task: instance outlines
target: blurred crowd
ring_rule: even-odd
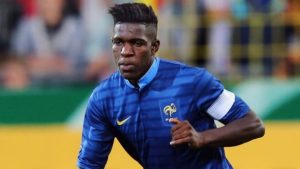
[[[171,56],[175,59],[183,60],[192,64],[208,67],[208,69],[222,78],[274,77],[285,78],[300,76],[300,0],[197,0],[190,1],[186,0],[160,0],[159,7],[162,31],[161,30],[164,46],[162,51],[163,55]]]
[[[110,34],[112,25],[106,9],[113,4],[111,0],[82,0],[78,1],[72,0],[0,0],[0,35],[1,39],[0,72],[0,78],[1,86],[14,89],[25,88],[29,86],[63,85],[87,83],[101,80],[110,74],[114,69],[110,51]]]
[[[300,59],[300,0],[295,0],[165,0],[138,0],[153,5],[159,17],[159,38],[161,42],[160,56],[183,61],[199,66],[205,66],[220,77],[237,76],[248,77],[253,75],[287,77],[299,75]],[[106,10],[115,3],[126,2],[121,0],[0,0],[0,87],[14,89],[21,89],[32,86],[64,85],[93,83],[102,80],[112,73],[115,69],[111,52],[112,21]]]

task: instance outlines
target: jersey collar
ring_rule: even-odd
[[[139,79],[138,83],[140,90],[142,89],[153,80],[157,73],[159,65],[159,59],[158,57],[154,57],[153,63],[152,64],[148,71],[144,74],[144,76]],[[134,88],[136,88],[126,79],[125,78],[125,82],[129,87]]]

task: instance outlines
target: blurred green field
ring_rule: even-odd
[[[39,89],[30,89],[23,91],[14,91],[0,90],[0,150],[1,168],[6,169],[69,169],[76,168],[76,162],[81,136],[81,123],[86,101],[93,87],[89,86],[82,86],[78,87],[55,88]],[[264,120],[266,127],[266,133],[265,137],[237,147],[226,148],[227,156],[235,168],[240,169],[297,169],[300,165],[299,157],[300,147],[300,84],[298,80],[290,81],[256,80],[254,81],[248,81],[232,88],[236,92],[250,104]],[[137,169],[142,169],[139,165],[128,156],[117,141],[110,156],[106,169],[120,169],[124,168]]]

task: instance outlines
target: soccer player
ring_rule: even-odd
[[[137,161],[146,169],[228,169],[233,168],[224,155],[224,146],[235,146],[246,142],[264,135],[264,128],[262,122],[250,109],[244,101],[233,93],[225,89],[223,85],[211,74],[204,69],[194,67],[160,58],[155,55],[159,48],[160,42],[157,38],[157,18],[150,6],[138,3],[115,4],[108,12],[114,17],[114,31],[112,39],[112,50],[119,70],[100,84],[93,92],[90,98],[84,121],[82,142],[78,160],[78,167],[84,169],[96,169],[104,168],[111,150],[114,138],[118,139],[129,155]],[[214,119],[221,122],[225,125],[219,128],[215,126]]]

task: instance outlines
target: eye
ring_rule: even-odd
[[[113,45],[120,46],[124,43],[119,39],[113,39],[112,41]]]
[[[134,43],[133,41],[134,46],[139,47],[143,46],[145,43],[144,41],[140,40],[134,40]]]

